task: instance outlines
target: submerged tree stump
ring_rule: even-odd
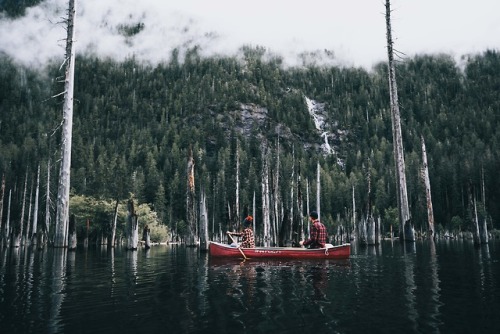
[[[146,249],[149,249],[151,247],[150,234],[150,229],[147,224],[144,228],[143,231],[143,238],[144,244]]]
[[[74,214],[73,213],[70,217],[69,224],[68,249],[71,250],[75,250],[77,247],[77,243],[76,224],[76,219]]]
[[[135,212],[134,203],[132,199],[131,198],[128,202],[128,206],[127,229],[127,249],[130,250],[137,250],[138,240],[138,218]]]

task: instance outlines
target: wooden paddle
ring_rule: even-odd
[[[240,246],[238,244],[238,249],[243,256],[246,261],[247,259],[247,258]],[[227,233],[231,239],[233,243],[237,244],[233,237],[232,238],[232,233],[228,231]]]

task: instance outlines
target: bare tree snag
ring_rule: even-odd
[[[240,175],[239,171],[240,171],[239,150],[239,142],[237,139],[236,152],[236,194],[235,202],[236,200],[235,207],[235,218],[238,225],[240,222],[239,201],[239,197],[240,181],[239,179]]]
[[[134,203],[133,199],[129,199],[128,203],[127,232],[127,250],[137,250],[138,242],[138,217],[135,211]]]
[[[404,154],[402,135],[400,114],[398,98],[396,79],[394,55],[390,14],[391,14],[390,1],[386,0],[386,18],[387,40],[389,84],[390,92],[390,102],[392,121],[392,125],[394,152],[394,156],[396,169],[398,192],[398,202],[400,226],[400,236],[403,241],[415,241],[414,231],[411,222],[408,202]]]
[[[208,218],[207,211],[206,196],[204,188],[202,187],[201,191],[199,209],[200,207],[200,250],[203,251],[208,251],[208,244],[209,240],[208,231]]]
[[[145,225],[143,229],[143,234],[142,238],[144,242],[144,245],[145,249],[150,249],[151,247],[151,240],[150,235],[151,237],[151,231],[148,225]]]
[[[68,232],[68,249],[71,250],[75,250],[77,247],[77,242],[76,223],[76,218],[74,214],[71,214],[69,221]]]
[[[300,163],[299,163],[297,179],[297,213],[299,225],[298,228],[298,236],[297,234],[296,239],[297,245],[300,240],[304,240],[304,223],[303,206],[302,191],[301,178],[301,174]]]
[[[6,245],[6,237],[7,233],[5,227],[3,223],[3,209],[4,205],[5,185],[5,176],[3,173],[2,178],[2,180],[0,192],[0,240],[1,242],[0,247],[5,247]]]
[[[12,245],[15,247],[20,247],[23,243],[23,234],[24,224],[25,206],[26,202],[27,182],[27,178],[28,172],[26,172],[26,175],[24,185],[22,204],[21,213],[21,217],[18,225],[13,227],[13,234]]]
[[[353,214],[352,212],[353,218],[353,226],[354,232],[353,230],[354,236],[354,238],[357,239],[359,235],[358,230],[359,232],[356,216],[356,211],[355,192],[355,188],[353,184],[352,187],[352,196]]]
[[[64,248],[68,246],[69,206],[70,177],[71,163],[72,132],[73,120],[73,103],[74,81],[75,57],[74,43],[75,39],[75,26],[76,0],[69,0],[67,27],[66,54],[66,69],[64,94],[63,115],[63,122],[61,144],[61,159],[57,200],[57,209],[54,240],[54,247],[59,248]]]
[[[7,215],[5,227],[5,245],[6,247],[10,246],[11,240],[11,230],[10,226],[11,206],[11,200],[12,190],[9,190],[9,196],[7,210]]]
[[[114,212],[112,227],[111,236],[109,246],[113,248],[114,246],[115,248],[116,238],[116,231],[118,216],[118,211],[119,201],[117,198],[116,202]],[[87,220],[87,224],[88,226],[88,222]],[[88,232],[88,227],[87,230]]]
[[[198,240],[196,223],[195,196],[195,179],[194,168],[195,162],[193,156],[192,148],[189,148],[189,154],[187,164],[187,174],[188,178],[187,183],[186,204],[187,216],[187,221],[188,229],[189,233],[187,241],[187,246],[196,246],[196,241]]]
[[[37,169],[37,176],[34,205],[33,220],[33,227],[32,236],[30,237],[31,243],[35,248],[37,244],[38,217],[39,204],[40,184],[40,164]]]
[[[320,207],[320,196],[321,190],[320,179],[321,181],[320,172],[320,165],[318,160],[317,165],[317,180],[316,182],[317,186],[316,191],[317,189],[316,200],[316,210],[318,214],[318,218],[320,221],[321,217],[320,212],[321,212]]]
[[[262,171],[262,202],[263,224],[263,246],[268,247],[270,246],[270,214],[269,209],[270,211],[269,202],[269,170],[268,163],[267,148],[266,144],[262,144],[262,164],[263,162]]]
[[[422,176],[424,180],[426,196],[427,210],[428,216],[428,220],[429,238],[433,239],[435,234],[433,210],[431,192],[431,188],[429,175],[426,148],[425,141],[423,136],[421,136],[422,148],[422,159],[423,163],[422,172]]]
[[[51,169],[50,162],[50,158],[47,163],[47,181],[46,188],[45,209],[45,223],[42,227],[43,232],[41,233],[39,247],[44,247],[46,243],[47,243],[49,239],[50,219],[50,167]]]

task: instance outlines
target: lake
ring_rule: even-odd
[[[0,333],[144,333],[150,331],[165,333],[445,333],[497,333],[500,329],[500,241],[491,239],[490,244],[475,248],[470,241],[440,240],[435,243],[424,241],[403,245],[397,241],[384,241],[381,245],[360,247],[353,243],[350,260],[267,261],[213,260],[204,252],[179,245],[157,245],[148,250],[127,251],[123,249],[79,248],[75,251],[60,249],[39,250],[30,248],[0,249]]]

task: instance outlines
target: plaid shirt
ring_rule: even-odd
[[[255,248],[255,242],[253,230],[249,227],[247,227],[241,232],[237,233],[233,233],[234,235],[242,237],[242,241],[240,247],[245,248]]]
[[[318,220],[314,220],[313,224],[311,227],[311,236],[309,240],[304,241],[303,245],[306,246],[310,245],[310,248],[324,248],[326,243],[326,238],[327,234],[326,227]]]

